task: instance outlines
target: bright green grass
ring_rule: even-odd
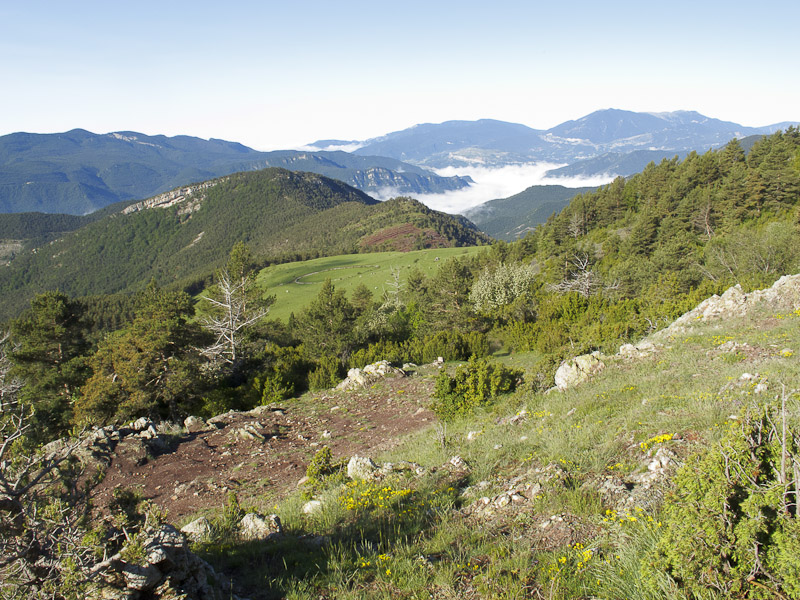
[[[393,279],[393,270],[399,272],[401,283],[414,267],[427,276],[433,275],[445,259],[473,254],[486,247],[469,247],[422,250],[409,252],[387,252],[336,256],[271,266],[261,271],[257,278],[257,284],[277,298],[270,310],[270,318],[286,321],[292,312],[297,313],[310,303],[317,295],[324,280],[330,278],[337,289],[344,290],[348,297],[359,284],[364,284],[378,298],[389,289]]]

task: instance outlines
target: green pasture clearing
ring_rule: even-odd
[[[427,276],[434,274],[444,260],[456,256],[462,256],[476,253],[486,247],[466,247],[422,250],[407,252],[390,252],[343,255],[271,266],[262,270],[257,277],[257,285],[277,298],[270,310],[270,318],[286,321],[292,312],[298,313],[316,297],[324,280],[330,278],[336,288],[341,289],[349,296],[358,285],[363,283],[378,299],[389,287],[389,282],[393,281],[392,270],[398,270],[401,282],[405,280],[409,271],[414,267]]]

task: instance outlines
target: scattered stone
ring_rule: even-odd
[[[465,470],[469,468],[466,462],[462,457],[458,456],[453,456],[447,463],[456,469],[461,470]]]
[[[369,457],[362,457],[355,455],[348,461],[347,472],[347,476],[351,479],[363,480],[373,478],[375,471],[377,471],[378,467]]]
[[[319,500],[310,500],[303,505],[302,510],[303,514],[309,515],[316,514],[322,510],[322,502]]]
[[[481,431],[469,431],[466,436],[466,440],[470,442],[475,440],[478,437],[484,433]]]
[[[593,375],[600,372],[605,368],[605,364],[599,359],[600,353],[596,351],[590,354],[581,355],[574,358],[561,364],[557,370],[555,376],[555,381],[556,387],[560,392],[576,386],[586,381]]]
[[[188,433],[194,433],[202,430],[206,428],[206,423],[202,418],[195,416],[188,416],[184,421],[184,427]]]
[[[392,367],[389,361],[383,360],[363,367],[363,369],[355,368],[350,369],[346,379],[336,386],[336,390],[348,390],[360,387],[366,387],[371,384],[380,379],[390,375],[397,375],[406,376],[403,370]]]
[[[192,542],[200,542],[208,540],[212,533],[211,523],[205,517],[201,517],[183,526],[180,531],[186,535]]]
[[[283,533],[281,522],[277,515],[271,515],[264,517],[256,513],[248,513],[239,523],[240,534],[243,539],[248,541],[255,540],[260,540],[262,541],[281,537]]]

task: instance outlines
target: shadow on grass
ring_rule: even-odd
[[[284,535],[279,539],[263,541],[240,541],[233,538],[221,542],[202,545],[196,549],[199,555],[213,565],[220,578],[234,583],[234,592],[254,600],[273,600],[295,594],[323,597],[350,589],[367,588],[377,579],[375,568],[385,556],[428,535],[445,514],[449,514],[456,504],[457,489],[465,483],[451,477],[442,477],[434,487],[422,490],[404,489],[385,481],[366,484],[350,484],[340,499],[341,510],[326,521],[304,518],[284,528]]]

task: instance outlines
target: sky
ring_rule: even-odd
[[[649,111],[693,110],[750,127],[800,119],[800,48],[795,31],[800,18],[800,2],[764,0],[758,2],[706,1],[639,2],[462,0],[386,2],[310,0],[304,2],[171,0],[127,2],[0,0],[0,135],[19,131],[50,133],[82,128],[97,133],[121,131],[227,139],[261,150],[293,148],[321,139],[363,140],[420,123],[493,118],[545,129],[603,108]]]

